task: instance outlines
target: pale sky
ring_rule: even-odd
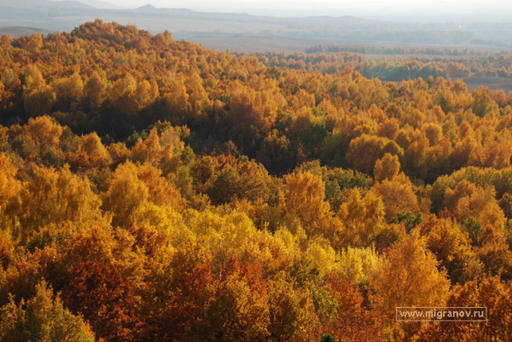
[[[437,16],[456,20],[459,17],[475,17],[484,16],[491,20],[494,16],[512,22],[512,0],[294,0],[165,0],[105,0],[122,7],[129,7],[133,8],[149,4],[164,8],[186,8],[196,10],[235,12],[245,11],[250,13],[263,14],[285,15],[289,14],[296,15],[348,15],[377,17],[390,15],[407,18],[411,15],[421,17]]]
[[[243,9],[274,9],[281,10],[286,9],[290,10],[305,9],[319,9],[319,8],[335,10],[349,9],[370,9],[373,7],[388,7],[401,8],[413,10],[428,9],[471,9],[475,10],[482,9],[512,9],[512,2],[508,0],[397,0],[293,0],[219,0],[215,1],[209,0],[110,0],[109,2],[125,7],[138,7],[149,3],[158,7],[176,8],[213,9],[219,8],[226,9],[232,8]]]

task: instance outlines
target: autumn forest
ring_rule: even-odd
[[[176,41],[168,31],[153,35],[138,28],[95,20],[67,33],[0,39],[0,341],[340,341],[512,341],[512,93],[480,87],[472,91],[456,74],[482,69],[484,55],[465,65],[464,61],[438,66],[434,75],[429,61],[402,61],[409,73],[411,64],[418,69],[407,79],[388,83],[371,77],[397,67],[319,51],[290,55],[267,54],[246,55],[218,52],[184,41]],[[488,307],[488,321],[479,323],[427,322],[396,322],[394,308],[404,306]],[[493,60],[494,72],[512,73],[507,61]]]

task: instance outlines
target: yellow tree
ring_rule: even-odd
[[[169,81],[169,88],[163,95],[164,102],[166,107],[172,114],[174,121],[180,123],[184,123],[187,113],[191,111],[189,100],[189,95],[187,91],[183,77],[181,76],[174,75],[173,79]]]
[[[137,166],[130,162],[119,165],[113,175],[112,180],[107,191],[104,196],[103,208],[109,211],[113,216],[113,225],[128,228],[132,224],[137,225],[146,223],[150,223],[158,225],[163,222],[167,224],[166,220],[169,215],[173,215],[175,209],[179,208],[180,202],[180,195],[173,185],[161,176],[161,170],[149,165]],[[174,227],[166,227],[170,229]]]
[[[188,80],[187,84],[188,88],[188,93],[189,97],[188,98],[190,106],[192,111],[195,115],[199,115],[203,113],[206,108],[210,105],[210,101],[207,93],[203,85],[203,81],[200,76],[195,72]]]
[[[281,213],[284,217],[289,217],[290,219],[297,218],[301,221],[308,233],[313,235],[325,233],[325,228],[328,224],[329,219],[331,215],[329,203],[324,200],[325,196],[325,186],[321,178],[308,172],[292,174],[285,176],[284,198],[281,199],[279,204]]]
[[[90,328],[83,320],[80,316],[72,314],[63,304],[59,296],[54,296],[52,289],[47,287],[47,283],[43,281],[36,286],[36,293],[34,297],[16,304],[13,297],[11,297],[9,303],[0,308],[0,342],[21,341],[46,341],[63,342],[67,341],[86,342],[91,342],[95,341],[94,335]]]
[[[185,133],[183,129],[170,126],[164,126],[160,136],[156,127],[151,130],[148,137],[144,140],[139,138],[131,153],[131,159],[138,162],[147,163],[160,168],[166,176],[170,172],[174,172],[181,163],[179,157],[179,153],[184,150],[184,144],[180,137]]]
[[[458,341],[468,342],[473,341],[484,341],[486,342],[497,341],[503,342],[512,340],[512,298],[511,290],[496,277],[484,278],[481,282],[474,280],[462,285],[457,285],[451,290],[446,305],[452,307],[487,307],[487,321],[476,324],[469,324],[466,322],[438,322],[425,324],[413,340],[418,342],[437,341],[441,342]]]
[[[104,197],[103,208],[109,211],[113,214],[113,225],[124,227],[128,227],[133,220],[133,215],[147,202],[149,195],[149,189],[143,182],[138,179],[137,174],[137,166],[129,162],[119,165],[114,174],[108,190]]]
[[[387,153],[400,156],[403,155],[403,151],[401,147],[393,141],[385,138],[365,134],[357,138],[356,138],[351,141],[347,152],[346,159],[350,166],[360,171],[367,173],[371,173],[374,169],[376,161],[383,157]]]
[[[57,96],[58,101],[70,104],[79,102],[83,95],[84,85],[83,81],[80,75],[76,72],[69,77],[58,80],[55,85]]]
[[[438,263],[434,255],[427,249],[425,240],[413,232],[402,241],[393,245],[387,253],[387,257],[380,268],[370,277],[371,300],[376,310],[391,322],[394,321],[395,307],[403,307],[418,306],[422,307],[435,306],[442,306],[445,302],[450,283],[445,273],[438,270]]]
[[[32,53],[39,52],[39,50],[43,47],[44,43],[44,41],[42,35],[38,34],[35,34],[31,35],[26,44],[26,49]]]
[[[138,82],[137,86],[137,90],[135,96],[135,100],[137,104],[137,108],[139,111],[145,107],[151,104],[156,100],[159,95],[159,91],[158,86],[154,80],[150,81],[146,80],[143,80]]]
[[[48,114],[52,108],[56,100],[56,93],[52,87],[47,84],[38,68],[33,65],[26,68],[25,85],[23,89],[24,106],[26,113],[33,115]]]
[[[376,181],[382,181],[385,179],[392,179],[399,174],[400,170],[400,164],[399,160],[397,156],[386,153],[383,158],[379,159],[375,164],[374,173],[374,177]]]
[[[55,120],[48,116],[41,116],[39,117],[29,119],[28,123],[23,127],[22,136],[18,137],[22,140],[22,152],[23,156],[29,159],[44,160],[55,162],[62,158],[62,152],[60,146],[60,139],[63,132],[63,127],[56,123]]]
[[[0,213],[11,198],[13,198],[20,190],[22,184],[16,179],[16,175],[18,170],[16,166],[13,165],[9,157],[6,154],[2,153],[0,155]]]
[[[365,248],[357,248],[347,247],[347,249],[341,251],[335,269],[332,273],[332,275],[341,280],[349,281],[352,284],[363,285],[367,285],[369,280],[369,276],[375,272],[380,266],[383,258],[376,252],[375,248],[371,247]]]
[[[100,76],[97,72],[93,72],[86,82],[84,86],[84,95],[91,109],[96,109],[100,107],[106,99],[107,93],[107,85],[104,79],[100,77]]]
[[[6,210],[9,214],[19,219],[22,229],[22,237],[27,237],[36,232],[38,228],[54,223],[64,223],[68,221],[80,223],[89,223],[102,219],[102,214],[99,209],[101,202],[97,195],[92,191],[89,181],[85,178],[75,175],[66,167],[58,170],[35,167],[33,176],[20,192],[16,201]]]
[[[242,268],[234,261],[230,260],[221,274],[221,278],[216,287],[214,295],[203,308],[204,312],[196,332],[202,332],[200,339],[204,340],[213,337],[221,340],[232,341],[263,341],[270,335],[268,328],[270,321],[269,300],[265,284],[260,278],[258,270],[248,265]]]
[[[320,322],[315,312],[314,302],[306,289],[297,287],[290,286],[286,279],[280,278],[271,281],[268,285],[268,291],[270,311],[270,319],[269,330],[271,339],[283,341],[305,341],[312,340],[313,336],[319,329]]]
[[[445,193],[444,202],[447,211],[446,215],[452,215],[459,222],[464,224],[472,230],[469,232],[474,242],[480,244],[502,238],[504,234],[504,230],[506,219],[502,210],[496,200],[494,188],[490,186],[482,187],[478,187],[474,184],[464,179],[456,185],[454,189],[448,188]],[[480,228],[476,230],[472,229],[474,225],[469,226],[472,220],[476,221]]]
[[[409,211],[414,212],[419,209],[418,202],[410,181],[403,173],[393,179],[385,179],[382,181],[377,183],[372,187],[372,191],[382,198],[382,200],[385,206],[386,216],[388,220],[393,218],[398,212]]]
[[[115,104],[116,109],[118,109],[120,113],[127,116],[134,115],[139,109],[136,99],[137,85],[137,81],[129,72],[123,77],[114,82],[110,91],[110,97],[111,101]]]
[[[79,141],[79,145],[78,149],[75,154],[71,156],[72,161],[77,165],[83,167],[106,167],[112,163],[112,159],[110,154],[106,147],[102,144],[100,137],[94,132],[81,137],[80,137]]]
[[[333,244],[339,248],[348,246],[361,247],[368,247],[385,228],[385,209],[382,200],[372,192],[367,193],[364,197],[357,188],[349,192],[347,201],[341,205],[338,214],[343,226],[342,230],[337,232],[333,238]]]
[[[417,228],[422,236],[426,239],[427,246],[436,256],[441,266],[446,269],[453,283],[462,283],[477,278],[483,270],[483,266],[472,249],[469,241],[459,225],[452,218],[438,218],[434,215],[428,215],[424,221]]]

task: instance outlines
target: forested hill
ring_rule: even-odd
[[[365,44],[404,46],[479,48],[492,51],[512,49],[512,25],[510,21],[511,11],[507,10],[493,13],[483,10],[479,12],[477,17],[469,17],[460,12],[450,20],[438,13],[426,22],[419,19],[423,16],[419,13],[404,19],[399,19],[389,13],[360,13],[355,16],[347,15],[353,12],[347,7],[342,10],[327,13],[323,11],[309,11],[298,16],[291,11],[280,15],[275,12],[266,12],[267,16],[253,15],[242,13],[220,13],[195,11],[181,8],[158,8],[148,5],[137,8],[115,8],[111,5],[89,0],[75,1],[25,0],[0,0],[0,33],[3,27],[22,26],[38,28],[54,32],[69,31],[83,22],[92,21],[98,18],[123,24],[133,24],[154,33],[170,29],[176,37],[203,44],[208,47],[224,50],[229,49],[240,51],[301,51],[316,44],[328,45]],[[166,2],[170,6],[177,6],[178,2]],[[124,6],[130,6],[133,2],[128,1]],[[231,11],[236,11],[237,6],[232,6]],[[254,14],[261,11],[248,11]],[[304,14],[312,15],[304,18]]]
[[[461,81],[450,82],[440,78],[419,79],[397,84],[370,80],[349,69],[334,73],[308,72],[295,66],[291,68],[266,67],[254,57],[240,57],[205,49],[200,46],[182,41],[174,41],[168,32],[156,35],[131,27],[97,21],[80,26],[71,33],[53,34],[44,39],[39,35],[16,39],[2,37],[0,54],[2,124],[25,123],[29,117],[48,114],[77,134],[96,132],[106,141],[120,141],[135,142],[140,132],[160,120],[179,126],[186,125],[191,131],[190,142],[197,152],[233,152],[256,158],[275,174],[292,170],[300,162],[317,159],[330,166],[348,166],[363,172],[371,173],[375,161],[386,150],[402,158],[404,171],[410,176],[433,181],[440,175],[467,165],[486,167],[505,167],[509,165],[510,140],[506,122],[511,112],[512,96],[482,88],[470,92]],[[361,159],[355,151],[373,145],[374,154]],[[474,134],[461,134],[461,127],[468,127]]]
[[[317,341],[324,334],[324,341],[431,341],[512,340],[512,230],[512,94],[480,88],[470,91],[463,82],[430,77],[394,83],[368,79],[350,68],[333,72],[288,66],[283,62],[216,52],[185,41],[175,41],[169,32],[154,35],[133,27],[95,21],[63,34],[0,39],[0,341],[52,340],[66,341]],[[488,307],[489,320],[480,324],[415,324],[395,322],[396,306]]]

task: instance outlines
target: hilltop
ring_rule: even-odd
[[[303,50],[315,44],[378,44],[407,46],[416,45],[438,47],[475,47],[492,50],[501,49],[512,49],[512,23],[458,23],[454,22],[434,23],[394,22],[386,19],[374,20],[346,16],[279,17],[250,15],[242,13],[216,13],[167,8],[156,8],[150,5],[134,9],[120,9],[105,3],[70,1],[24,0],[18,1],[0,0],[0,26],[20,26],[35,27],[52,31],[69,31],[79,24],[99,18],[108,21],[114,21],[124,24],[134,24],[153,33],[171,30],[177,39],[185,39],[203,44],[208,47],[223,50],[228,49],[242,51],[292,51]]]

